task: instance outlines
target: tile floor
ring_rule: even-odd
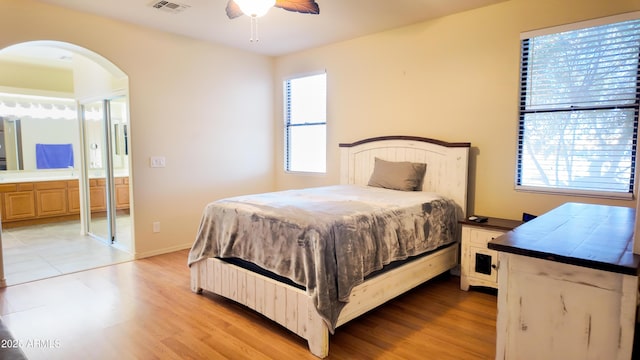
[[[80,225],[78,220],[58,223],[39,225],[2,230],[2,242],[4,257],[5,278],[8,286],[108,265],[133,260],[133,255],[116,247],[108,245],[93,237],[80,235]],[[130,243],[130,225],[126,226],[126,218],[123,227],[121,221],[118,217],[118,239],[123,238],[125,243]],[[120,230],[126,230],[121,234]]]

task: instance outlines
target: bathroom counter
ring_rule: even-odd
[[[71,171],[65,170],[40,170],[38,171],[18,172],[10,171],[3,173],[0,170],[0,184],[33,182],[75,180],[79,180],[79,171],[75,170]],[[114,174],[116,178],[125,177],[129,177],[128,172],[124,171],[118,171]],[[104,174],[100,173],[94,173],[89,175],[90,179],[104,178]]]

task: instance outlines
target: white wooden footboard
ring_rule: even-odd
[[[195,292],[206,290],[233,300],[250,308],[285,327],[308,341],[310,351],[322,359],[328,355],[328,328],[317,312],[310,297],[304,291],[289,285],[281,283],[269,278],[215,258],[208,258],[191,265],[191,289]]]
[[[304,291],[215,258],[208,258],[191,265],[191,288],[194,292],[209,291],[233,300],[250,308],[277,322],[308,341],[310,351],[315,355],[324,359],[328,354],[329,335],[327,326],[318,314],[311,299]],[[443,249],[372,278],[352,290],[350,301],[344,308],[338,320],[339,326],[426,281],[454,267],[458,262],[458,244]]]

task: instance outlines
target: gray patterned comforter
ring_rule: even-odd
[[[331,186],[234,197],[210,203],[204,210],[197,236],[188,257],[188,265],[208,257],[240,258],[287,278],[304,287],[313,300],[319,313],[333,333],[340,310],[347,302],[352,289],[363,282],[366,276],[391,262],[429,251],[457,240],[459,232],[458,220],[461,209],[452,201],[433,193],[417,192],[406,192],[356,185]]]

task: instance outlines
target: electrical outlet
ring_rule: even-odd
[[[154,156],[150,157],[150,167],[153,168],[164,168],[166,165],[166,160],[164,156]]]
[[[153,221],[153,232],[155,233],[159,233],[160,231],[160,223],[159,221],[155,221],[154,223]]]

